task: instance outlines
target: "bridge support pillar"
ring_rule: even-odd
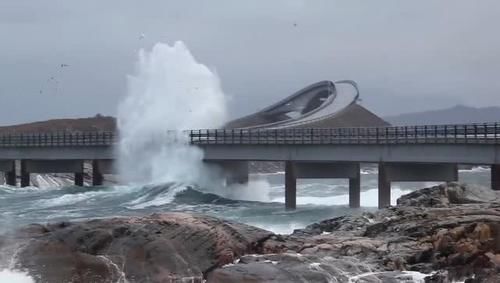
[[[378,167],[378,207],[380,208],[384,208],[391,205],[391,183],[389,179],[388,178],[386,170],[386,166],[384,163],[380,163]]]
[[[248,183],[249,179],[249,163],[246,161],[226,161],[222,163],[222,165],[227,185],[240,184],[244,184]]]
[[[103,185],[104,178],[102,173],[101,170],[100,162],[97,160],[93,160],[92,163],[92,186],[99,186]]]
[[[15,161],[13,160],[0,160],[0,172],[4,172],[5,180],[6,184],[12,186],[16,186],[16,172]]]
[[[77,186],[84,186],[84,174],[81,172],[77,172],[76,174],[75,172],[74,179],[74,185]]]
[[[292,210],[296,209],[296,188],[297,180],[295,164],[294,163],[290,161],[286,161],[285,164],[285,206],[287,210]]]
[[[27,168],[27,160],[22,160],[20,161],[21,183],[21,187],[26,187],[30,186],[30,173]]]
[[[359,208],[360,206],[360,200],[361,180],[360,175],[359,164],[358,167],[357,176],[353,178],[349,178],[349,207],[354,208]]]
[[[500,164],[495,164],[491,166],[491,188],[494,190],[500,190]]]
[[[10,186],[16,186],[17,184],[17,178],[15,170],[7,172],[5,172],[5,174],[6,184]]]

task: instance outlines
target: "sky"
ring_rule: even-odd
[[[86,117],[98,114],[115,115],[118,104],[126,94],[127,75],[133,73],[139,50],[150,49],[157,42],[171,43],[183,40],[197,59],[217,72],[221,79],[224,92],[228,95],[231,118],[252,113],[312,83],[322,80],[354,79],[359,85],[363,105],[381,116],[447,107],[462,104],[479,107],[500,105],[500,39],[498,35],[500,2],[496,0],[428,0],[412,1],[390,0],[369,1],[365,0],[259,0],[245,1],[223,0],[214,1],[124,0],[92,0],[78,1],[56,0],[0,0],[0,125],[67,117]]]

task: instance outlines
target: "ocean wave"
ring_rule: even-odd
[[[283,171],[279,171],[275,172],[267,172],[263,173],[265,172],[252,173],[251,175],[260,176],[268,176],[281,175],[285,175],[285,172]]]
[[[89,199],[94,197],[98,195],[102,195],[104,193],[102,192],[87,192],[89,193],[67,194],[49,199],[43,199],[36,202],[36,207],[39,208],[46,208],[51,207],[64,206],[78,203]]]
[[[371,272],[365,273],[350,277],[348,282],[351,283],[364,282],[366,278],[371,278],[369,276],[386,274],[393,279],[398,282],[405,282],[422,283],[426,282],[425,277],[432,275],[433,274],[426,274],[414,271],[385,271],[383,272]]]
[[[73,187],[67,187],[52,189],[52,193],[51,197],[45,197],[35,202],[33,207],[40,208],[47,208],[71,205],[92,200],[98,201],[108,197],[115,198],[128,194],[135,191],[135,187],[125,186],[115,186],[103,188],[99,187],[88,188],[88,187]],[[50,190],[48,189],[38,189],[41,190]]]
[[[315,205],[330,206],[349,205],[349,194],[342,194],[340,195],[315,197],[313,196],[297,196],[297,205]],[[361,192],[360,201],[362,207],[378,207],[378,189],[372,189]],[[391,204],[395,205],[398,198],[405,194],[410,192],[413,190],[403,190],[399,188],[392,188],[391,193]],[[282,197],[275,198],[271,201],[284,203],[286,198]]]
[[[241,201],[222,197],[216,194],[212,193],[207,193],[196,190],[190,187],[185,190],[179,192],[175,195],[174,202],[180,204],[209,204],[224,205],[241,203]]]
[[[145,186],[143,189],[142,194],[135,199],[124,204],[126,208],[133,210],[144,209],[150,207],[155,207],[164,205],[172,203],[174,200],[176,195],[185,190],[189,187],[180,183],[168,183],[168,184]]]
[[[57,188],[42,188],[34,186],[24,187],[18,187],[6,185],[0,185],[0,195],[5,194],[10,194],[17,193],[15,194],[25,193],[40,192],[49,190],[59,189]]]
[[[469,169],[460,169],[459,172],[462,173],[477,173],[490,172],[490,168],[488,167],[476,166],[478,167],[473,167]]]

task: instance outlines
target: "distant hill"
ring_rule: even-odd
[[[98,115],[90,118],[68,119],[57,119],[45,121],[9,126],[4,126],[0,127],[0,134],[11,133],[39,133],[62,132],[62,131],[69,132],[103,131],[114,131],[116,128],[116,118]]]
[[[446,124],[469,123],[498,122],[500,122],[500,107],[491,107],[477,108],[460,105],[454,107],[445,109],[413,113],[403,114],[395,116],[384,117],[385,120],[393,125],[417,125]]]

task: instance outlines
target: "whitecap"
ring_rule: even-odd
[[[301,196],[297,197],[297,205],[321,205],[325,206],[338,205],[348,205],[349,201],[349,194],[343,194],[342,195],[338,195],[326,197]],[[378,207],[378,189],[372,189],[361,192],[360,201],[362,207]],[[396,204],[398,198],[412,191],[413,190],[404,190],[398,187],[396,187],[391,189],[391,204],[394,205]],[[271,200],[274,202],[278,202],[285,203],[285,198],[283,197],[279,197]]]
[[[172,187],[164,192],[156,196],[152,199],[148,200],[149,196],[150,195],[146,195],[125,204],[125,207],[132,210],[142,209],[150,207],[155,207],[163,205],[168,204],[174,201],[176,195],[181,192],[185,191],[188,187],[184,185],[177,185],[179,186]]]

